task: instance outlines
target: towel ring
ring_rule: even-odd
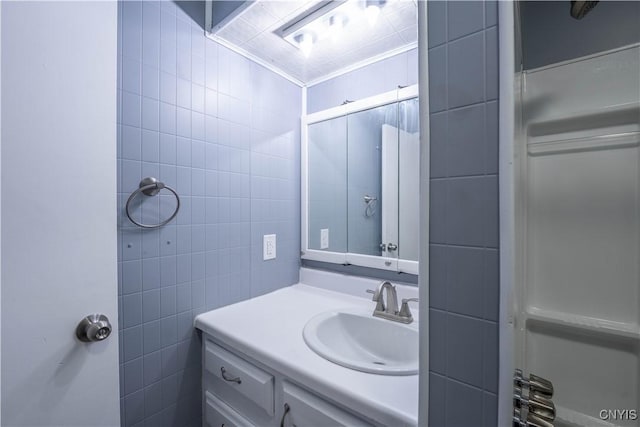
[[[165,225],[175,218],[180,208],[180,199],[176,191],[170,187],[167,186],[162,182],[153,177],[146,177],[140,181],[139,186],[129,197],[126,203],[125,211],[128,218],[133,224],[143,228],[152,229],[161,227]],[[167,219],[158,224],[142,224],[133,219],[130,212],[130,202],[140,193],[141,193],[147,196],[156,196],[163,188],[169,190],[176,197],[176,208],[172,215]]]

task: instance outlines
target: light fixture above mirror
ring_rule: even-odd
[[[342,34],[350,23],[356,25],[362,20],[366,20],[370,26],[374,26],[381,12],[381,8],[385,5],[386,0],[349,0],[323,3],[320,7],[311,9],[308,13],[296,17],[282,26],[276,33],[280,34],[283,39],[302,51],[305,57],[309,57],[314,43],[330,42],[338,43]]]
[[[230,13],[224,11],[222,5],[230,2],[207,1],[207,36],[219,43],[278,73],[302,86],[312,85],[339,73],[343,73],[415,48],[417,44],[417,0],[357,0],[335,1],[301,0],[253,0],[243,2]],[[214,19],[217,10],[224,18]]]
[[[376,23],[380,14],[382,8],[386,2],[386,0],[366,0],[365,3],[365,10],[364,10],[366,18],[368,21],[370,26],[374,26]]]

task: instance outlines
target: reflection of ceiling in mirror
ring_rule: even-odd
[[[266,0],[255,0],[221,28],[217,29],[212,37],[262,63],[277,69],[303,84],[309,84],[346,69],[355,68],[361,64],[405,51],[417,45],[417,3],[413,0],[376,0],[375,4],[380,4],[379,14],[374,19],[366,13],[366,5],[372,3],[361,0],[349,0],[345,2],[324,2],[301,0],[296,1]],[[293,39],[301,40],[300,34],[308,29],[313,35],[313,42],[307,57]],[[339,16],[339,22],[344,23],[341,30],[323,34],[319,25],[337,22],[333,16]],[[285,40],[288,31],[290,41]]]

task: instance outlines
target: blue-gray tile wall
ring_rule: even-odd
[[[430,314],[430,397],[429,426],[495,426],[497,418],[499,270],[498,225],[498,81],[497,10],[495,1],[466,1],[448,2],[430,1],[428,6],[430,117]]]
[[[299,206],[301,89],[281,77],[206,38],[200,26],[171,1],[119,2],[118,184],[119,284],[121,401],[124,426],[201,426],[200,341],[192,326],[195,314],[265,293],[298,281],[300,229]],[[176,219],[161,229],[143,230],[132,225],[123,213],[124,204],[142,177],[152,175],[179,191],[182,206]],[[175,199],[163,192],[161,196],[137,201],[133,216],[139,221],[152,223],[171,214]],[[262,235],[277,233],[279,255],[275,261],[262,261]]]

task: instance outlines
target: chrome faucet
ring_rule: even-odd
[[[376,290],[367,289],[367,292],[373,294],[372,300],[377,303],[373,313],[373,316],[408,324],[412,322],[413,319],[407,302],[419,300],[416,298],[402,299],[402,306],[400,310],[398,308],[398,303],[396,287],[388,281],[382,281]],[[386,290],[386,304],[384,296]]]
[[[367,290],[368,294],[369,293],[375,294],[374,295],[372,300],[378,302],[374,313],[375,316],[377,311],[377,313],[396,314],[398,310],[397,301],[397,294],[395,286],[388,281],[382,281],[378,287],[375,291],[371,290]],[[385,305],[383,294],[386,289],[386,303]]]

